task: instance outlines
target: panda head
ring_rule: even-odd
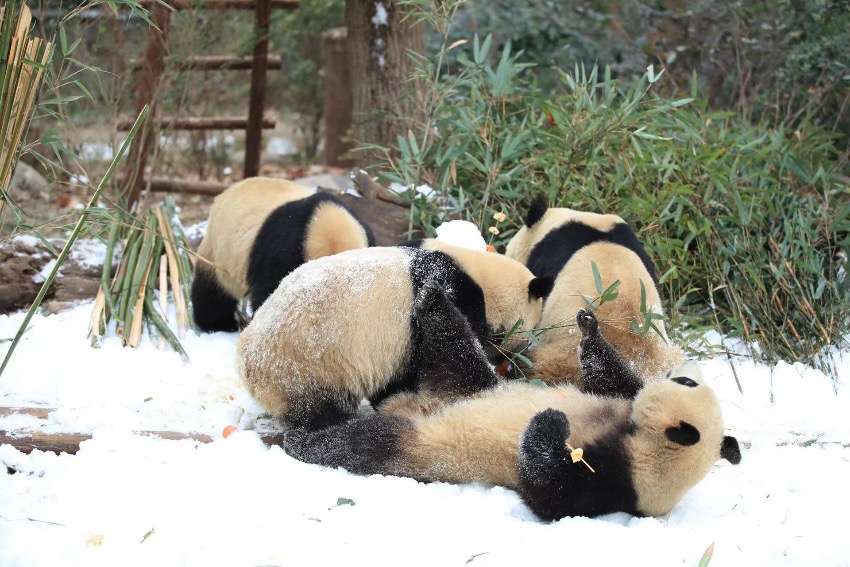
[[[660,515],[669,512],[688,490],[704,478],[720,458],[737,465],[741,459],[739,444],[735,438],[724,434],[724,425],[719,403],[712,389],[704,384],[698,363],[686,362],[670,373],[670,378],[648,383],[635,398],[632,411],[632,434],[627,442],[635,487],[638,497],[637,509],[645,515]]]

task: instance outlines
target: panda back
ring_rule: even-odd
[[[284,204],[308,197],[314,193],[311,189],[280,179],[258,177],[247,179],[232,186],[216,197],[211,208],[207,231],[201,248],[209,252],[215,265],[221,269],[215,270],[219,282],[233,297],[243,298],[248,292],[247,274],[250,254],[258,233],[270,214]]]
[[[285,378],[286,388],[311,387],[316,384],[340,391],[351,391],[364,398],[384,386],[407,361],[410,332],[412,297],[409,274],[411,258],[399,248],[367,248],[345,252],[306,263],[288,275],[260,308],[239,338],[238,349],[244,378],[252,384],[252,390],[268,388]]]
[[[614,224],[609,230],[603,230],[579,221],[569,221],[547,233],[545,237],[533,247],[527,261],[528,268],[537,276],[558,274],[576,253],[584,247],[600,242],[604,242],[621,246],[638,257],[656,285],[657,281],[654,265],[631,228],[625,223]]]

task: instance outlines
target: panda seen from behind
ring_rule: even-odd
[[[494,383],[483,348],[491,339],[512,329],[519,320],[522,324],[504,348],[517,348],[523,330],[537,325],[544,297],[551,291],[552,277],[535,278],[525,266],[504,256],[443,244],[437,249],[378,247],[350,251],[306,263],[287,276],[254,316],[237,340],[237,368],[250,393],[265,410],[289,425],[317,430],[353,418],[363,397],[376,406],[398,393],[405,392],[408,405],[426,412]],[[469,340],[463,329],[451,325],[423,327],[413,306],[417,294],[431,282],[439,282],[448,298],[468,326],[473,338]],[[473,367],[482,384],[469,382],[463,371]]]
[[[311,260],[349,250],[374,246],[372,230],[335,196],[277,178],[255,177],[238,182],[216,197],[211,207],[207,230],[199,247],[191,293],[194,319],[199,329],[204,332],[237,331],[240,326],[237,314],[239,302],[249,296],[252,311],[256,312],[285,276],[300,265]]]
[[[514,381],[497,384],[426,415],[390,413],[380,408],[378,415],[359,418],[318,431],[297,430],[289,432],[282,442],[287,453],[302,461],[333,467],[342,467],[355,474],[379,474],[409,477],[428,482],[470,483],[478,481],[514,489],[537,516],[547,521],[570,516],[594,516],[621,511],[640,516],[664,515],[723,458],[736,465],[742,456],[736,438],[725,435],[719,403],[712,390],[702,382],[699,366],[688,362],[669,378],[647,383],[632,397],[629,387],[605,397],[582,392],[573,384],[552,388]],[[414,308],[424,328],[446,328],[447,324],[474,341],[469,325],[435,285],[428,285],[421,291]],[[595,357],[611,355],[592,313],[583,309],[577,316],[585,341],[581,354],[583,368],[598,370],[585,378],[590,382],[605,377]],[[485,383],[479,374],[493,371],[481,365],[466,367],[468,383]],[[584,461],[574,462],[570,455],[573,448],[582,448]],[[613,372],[631,372],[625,362]],[[448,349],[441,356],[454,356]]]
[[[683,351],[670,342],[663,320],[654,320],[657,331],[650,328],[639,334],[631,327],[632,321],[643,325],[642,295],[648,311],[663,315],[654,265],[630,226],[618,215],[593,213],[564,208],[549,208],[545,199],[539,196],[532,204],[522,227],[507,245],[506,255],[524,264],[537,276],[552,275],[556,277],[555,285],[545,304],[541,318],[539,341],[530,351],[534,376],[551,385],[567,382],[578,383],[580,376],[579,360],[575,353],[582,336],[571,324],[576,311],[588,305],[584,298],[593,299],[599,296],[593,272],[594,262],[602,279],[603,290],[618,280],[617,297],[600,305],[596,310],[603,336],[644,380],[661,377],[684,360]]]

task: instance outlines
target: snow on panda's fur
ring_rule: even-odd
[[[508,330],[521,318],[528,329],[538,323],[543,298],[551,289],[552,277],[535,278],[522,264],[503,256],[441,244],[439,251],[405,247],[371,248],[351,251],[310,262],[291,272],[258,311],[237,340],[237,364],[240,374],[254,398],[270,413],[290,424],[316,429],[352,418],[364,397],[376,405],[398,391],[415,391],[420,408],[438,406],[470,389],[491,385],[448,384],[467,366],[481,364],[488,370],[478,374],[490,380],[486,358],[479,360],[479,352],[490,335]],[[468,345],[465,336],[455,337],[453,327],[423,333],[412,311],[414,300],[424,283],[437,280],[466,319],[477,339]],[[451,357],[440,357],[433,354],[458,339],[464,342]]]
[[[600,396],[584,393],[571,384],[553,388],[513,381],[490,388],[426,415],[378,413],[318,431],[290,430],[283,441],[287,453],[305,462],[344,468],[353,473],[405,476],[420,480],[457,483],[484,482],[517,490],[530,509],[545,521],[574,515],[593,516],[620,511],[642,516],[665,514],[723,458],[737,465],[741,457],[737,439],[725,435],[720,406],[712,390],[702,383],[698,365],[686,362],[671,379],[648,382],[633,398]],[[415,305],[424,327],[465,326],[449,302],[432,297],[440,289],[427,285]],[[577,316],[587,340],[581,358],[592,359],[600,354],[593,345],[604,344],[592,314],[584,309]],[[483,365],[467,367],[467,383],[483,383]],[[582,449],[585,462],[572,462],[567,444]],[[441,356],[451,357],[458,344],[453,342]],[[587,368],[600,366],[585,360]]]
[[[238,331],[237,307],[240,300],[250,294],[251,308],[255,312],[288,273],[307,261],[345,251],[375,245],[371,229],[361,221],[333,195],[311,189],[283,179],[255,177],[238,182],[216,197],[211,207],[207,230],[197,252],[202,259],[197,262],[192,289],[193,314],[200,331]]]
[[[566,208],[548,208],[545,199],[539,198],[532,204],[523,226],[507,245],[506,255],[524,264],[536,275],[556,275],[556,283],[544,306],[539,327],[546,330],[539,336],[540,344],[532,347],[531,356],[535,376],[552,385],[564,382],[577,382],[580,375],[576,350],[581,336],[570,324],[578,309],[588,306],[582,296],[593,299],[598,293],[592,270],[593,261],[601,274],[603,290],[619,279],[618,297],[601,305],[596,311],[605,338],[634,368],[644,380],[662,377],[683,360],[683,351],[670,342],[663,321],[654,321],[661,334],[651,329],[641,336],[629,327],[633,320],[643,325],[641,310],[641,281],[645,289],[647,310],[663,315],[653,263],[629,225],[620,216],[579,211]]]

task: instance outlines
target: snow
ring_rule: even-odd
[[[388,26],[388,14],[386,8],[382,2],[375,2],[375,14],[372,18],[371,21],[374,26]]]
[[[468,221],[458,220],[454,220],[441,223],[436,229],[436,240],[469,249],[483,252],[487,250],[487,245],[476,225]]]
[[[618,513],[595,519],[569,518],[548,525],[535,519],[513,491],[481,485],[422,484],[410,479],[378,476],[362,477],[298,462],[276,447],[265,447],[256,431],[241,430],[223,439],[223,427],[256,420],[260,411],[238,378],[234,364],[235,334],[188,335],[183,342],[191,364],[146,338],[138,349],[123,348],[117,338],[105,338],[99,349],[90,349],[86,331],[91,303],[55,315],[35,317],[0,381],[1,405],[57,407],[43,420],[19,414],[0,418],[0,429],[34,428],[44,432],[91,433],[76,455],[35,452],[27,456],[9,445],[0,445],[0,463],[18,472],[0,475],[0,563],[3,567],[72,565],[209,566],[309,565],[508,566],[560,562],[578,565],[696,565],[713,542],[712,565],[848,565],[850,543],[845,533],[850,517],[850,493],[844,484],[850,476],[850,405],[850,355],[837,354],[838,382],[798,363],[781,363],[771,368],[739,357],[734,360],[744,393],[739,392],[726,357],[703,362],[703,372],[721,400],[728,432],[743,443],[743,461],[738,467],[722,461],[664,518],[640,518]],[[132,433],[140,430],[196,432],[213,436],[213,442],[169,441]],[[0,316],[0,355],[5,352],[24,315]]]

